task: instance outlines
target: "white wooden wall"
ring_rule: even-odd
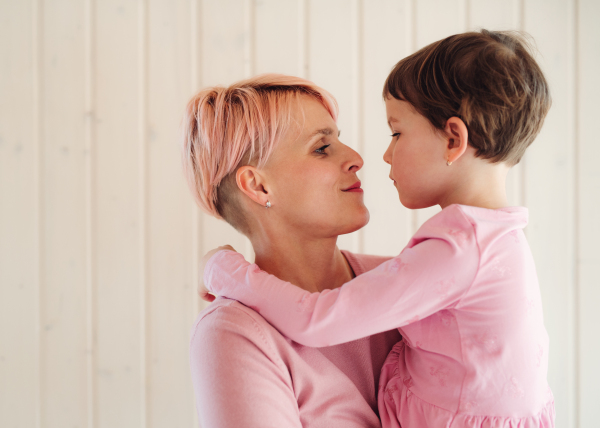
[[[472,28],[524,29],[533,35],[541,53],[539,60],[551,84],[554,102],[541,135],[509,179],[510,202],[528,206],[531,220],[527,233],[538,267],[551,343],[549,379],[555,393],[558,427],[596,428],[600,419],[600,342],[598,335],[600,292],[600,146],[597,142],[600,92],[600,0],[17,0],[0,0],[0,427],[15,428],[97,428],[194,427],[196,423],[187,357],[189,329],[201,305],[195,293],[196,262],[203,251],[227,242],[251,256],[248,243],[225,224],[200,214],[184,185],[179,166],[178,127],[185,102],[200,87],[231,82],[261,72],[279,72],[307,77],[331,91],[340,101],[342,140],[360,151],[366,162],[362,175],[372,222],[362,231],[340,239],[340,246],[359,252],[396,255],[412,233],[435,209],[412,213],[400,206],[381,157],[389,141],[380,89],[388,72],[399,59],[436,39]]]

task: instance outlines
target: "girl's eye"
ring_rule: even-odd
[[[399,136],[401,134],[398,132],[396,133],[394,133],[390,136],[394,138]]]
[[[325,149],[326,149],[331,145],[327,144],[329,145],[325,145],[315,150],[315,153],[320,154],[326,154]]]

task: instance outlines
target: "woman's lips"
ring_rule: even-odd
[[[343,191],[348,192],[354,192],[363,193],[363,189],[360,187],[362,182],[358,181],[348,188]]]

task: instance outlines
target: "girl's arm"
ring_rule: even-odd
[[[259,269],[257,265],[248,263],[240,254],[230,251],[220,251],[208,261],[204,276],[205,284],[214,292],[240,301],[258,312],[286,336],[301,344],[314,347],[329,346],[354,340],[405,325],[427,317],[440,310],[453,307],[469,288],[476,274],[479,258],[477,245],[468,245],[474,241],[460,234],[461,246],[450,236],[441,236],[423,240],[408,247],[398,256],[336,289],[312,294]]]

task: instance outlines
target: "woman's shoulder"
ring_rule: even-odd
[[[224,298],[218,298],[199,314],[192,329],[190,337],[190,352],[197,357],[204,355],[229,355],[234,354],[243,355],[243,359],[268,359],[280,369],[286,369],[282,350],[287,347],[286,339],[260,315],[252,309],[235,300]]]
[[[235,300],[221,297],[217,299],[206,308],[200,312],[194,324],[191,335],[192,343],[196,338],[200,338],[205,343],[215,337],[217,340],[224,335],[229,335],[242,336],[247,340],[265,342],[267,337],[273,336],[272,327],[265,319],[252,309]]]

